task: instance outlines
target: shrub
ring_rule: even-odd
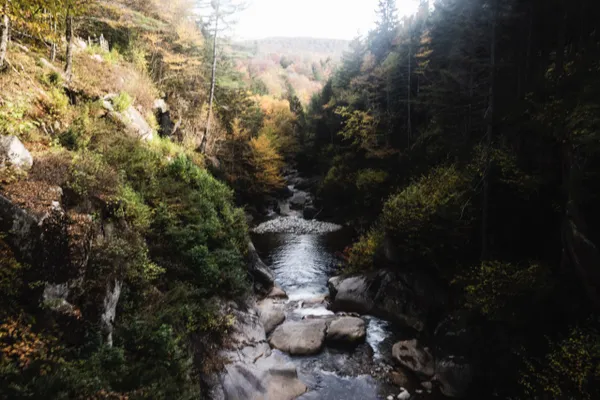
[[[89,197],[93,196],[100,197],[112,196],[116,194],[120,185],[118,173],[110,166],[109,166],[101,155],[88,151],[84,151],[77,154],[72,161],[70,177],[67,186],[80,196],[85,197]]]
[[[438,267],[443,263],[447,264],[449,259],[455,261],[469,254],[463,254],[471,234],[470,225],[472,216],[470,206],[468,179],[459,172],[455,166],[435,168],[430,174],[419,179],[388,199],[384,206],[381,222],[385,231],[393,240],[406,262],[410,264],[426,264]]]
[[[62,88],[54,87],[47,91],[47,96],[42,97],[42,104],[47,114],[56,119],[63,117],[67,112],[69,104],[69,99]]]
[[[351,273],[360,272],[371,269],[375,266],[374,262],[378,253],[380,253],[383,244],[384,234],[380,228],[376,227],[361,237],[358,242],[354,244],[347,250],[348,262],[347,272]]]
[[[112,101],[114,108],[117,112],[122,112],[126,110],[133,104],[133,100],[131,96],[126,92],[121,92],[116,97],[112,99]]]
[[[23,99],[15,102],[4,102],[0,108],[0,134],[5,135],[14,135],[22,139],[26,139],[31,131],[36,128],[37,123],[28,118],[27,115],[29,111],[29,105]]]

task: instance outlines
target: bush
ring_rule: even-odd
[[[42,104],[46,113],[55,119],[58,119],[62,117],[67,113],[70,102],[69,99],[62,88],[54,87],[47,91],[47,96],[42,97]]]
[[[358,242],[354,244],[347,250],[348,262],[347,272],[351,273],[367,271],[375,267],[374,262],[377,255],[381,252],[383,243],[384,234],[380,228],[376,227],[371,229],[368,233],[362,236]]]
[[[112,167],[107,164],[103,157],[99,154],[88,151],[84,151],[77,154],[72,161],[70,177],[67,186],[77,194],[82,197],[105,197],[117,194],[120,183],[118,174]]]
[[[131,96],[126,92],[121,92],[116,97],[112,99],[112,101],[114,108],[117,112],[122,112],[126,110],[133,104],[133,100]]]
[[[471,235],[470,226],[472,217],[470,206],[468,179],[459,172],[455,166],[435,168],[429,175],[421,178],[390,198],[385,203],[381,220],[384,230],[391,238],[408,264],[427,265],[439,267],[451,260],[455,261],[469,255],[464,254]]]

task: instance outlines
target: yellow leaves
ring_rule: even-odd
[[[283,179],[281,175],[281,169],[283,166],[283,157],[278,153],[270,139],[265,135],[261,135],[257,138],[251,139],[250,144],[253,156],[251,162],[254,168],[255,174],[255,180],[258,185],[267,191],[283,187]]]

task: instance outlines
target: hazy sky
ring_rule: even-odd
[[[255,39],[276,36],[293,36],[327,38],[352,39],[359,33],[364,35],[374,26],[375,16],[378,0],[249,0],[250,5],[239,17],[235,30],[237,38],[246,39]],[[412,13],[416,11],[418,0],[397,0],[400,16]]]

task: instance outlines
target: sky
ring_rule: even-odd
[[[307,37],[341,39],[352,39],[359,34],[363,35],[373,28],[375,23],[375,11],[379,0],[249,0],[249,6],[239,15],[234,36],[240,39],[259,39],[269,37]],[[416,12],[419,0],[397,0],[399,16],[408,15]]]

